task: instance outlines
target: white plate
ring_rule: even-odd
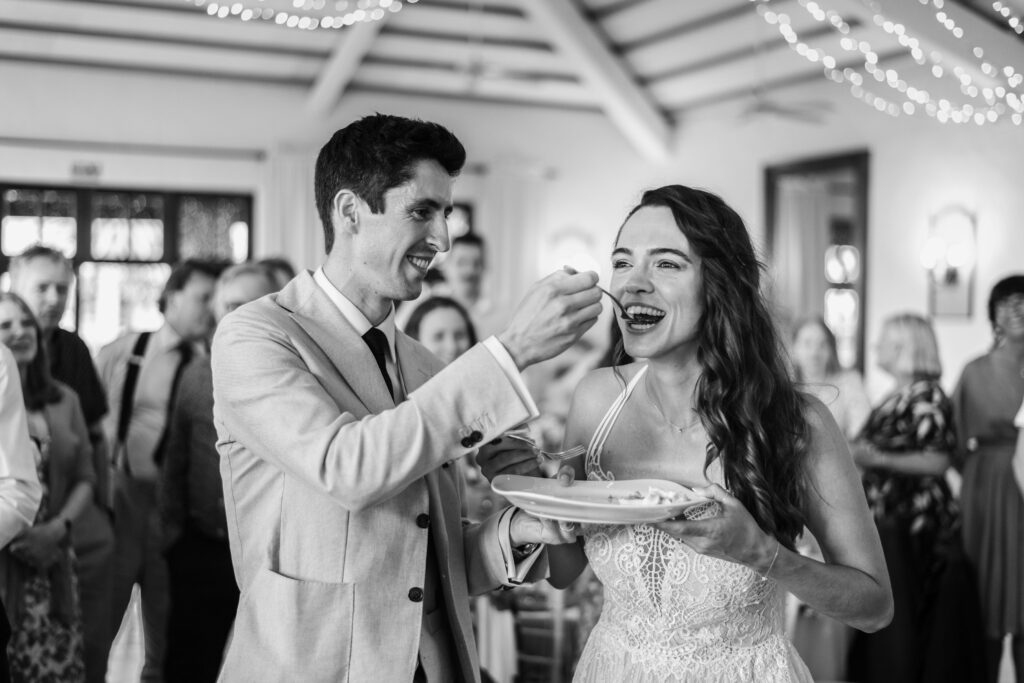
[[[713,516],[718,512],[717,503],[694,493],[685,487],[670,481],[653,479],[610,481],[576,481],[566,488],[556,480],[516,475],[499,475],[492,481],[492,489],[515,505],[536,516],[563,521],[610,524],[633,524],[663,521],[683,515],[691,520]],[[680,502],[640,505],[623,504],[616,501],[638,491],[645,495],[651,487],[680,494]]]

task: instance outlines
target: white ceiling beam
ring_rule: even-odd
[[[881,6],[881,12],[887,19],[905,25],[911,34],[927,43],[927,48],[938,48],[950,58],[947,63],[956,63],[969,70],[979,86],[1004,84],[1001,80],[993,79],[981,72],[978,59],[973,55],[973,49],[980,46],[983,50],[983,59],[1001,71],[1006,66],[1012,66],[1017,70],[1024,68],[1024,44],[1017,36],[1000,30],[968,9],[952,2],[944,3],[943,11],[964,31],[963,38],[958,38],[937,21],[932,5],[923,6],[918,2],[908,2],[904,0],[888,0]]]
[[[341,30],[338,41],[332,53],[316,78],[306,102],[307,113],[322,117],[330,112],[355,75],[364,58],[371,48],[387,18],[375,21],[361,22]]]
[[[523,0],[523,6],[527,13],[550,37],[555,48],[575,63],[583,80],[596,94],[604,111],[643,156],[654,161],[668,160],[673,130],[666,119],[651,101],[649,96],[638,84],[596,32],[590,22],[570,0]]]
[[[75,32],[100,34],[106,40],[152,38],[168,42],[208,42],[211,46],[234,45],[265,52],[268,47],[326,55],[335,44],[332,32],[291,29],[268,22],[244,22],[236,17],[221,19],[209,16],[204,12],[184,12],[156,6],[127,7],[119,5],[81,2],[72,0],[0,0],[0,16],[6,26],[45,27],[50,32]]]
[[[449,96],[454,99],[462,97],[473,98],[486,98],[534,104],[591,108],[598,106],[589,90],[579,83],[560,81],[539,81],[531,79],[504,78],[499,76],[474,78],[467,74],[455,72],[450,69],[431,66],[418,67],[393,65],[380,63],[368,63],[363,66],[353,81],[352,87],[379,88],[406,92]]]
[[[462,8],[420,3],[414,6],[407,6],[401,11],[389,17],[389,33],[392,29],[423,34],[452,35],[464,38],[469,29],[474,37],[481,40],[533,41],[537,39],[536,32],[531,22],[521,15],[483,11],[472,7]]]
[[[576,77],[577,72],[565,57],[546,49],[526,46],[477,43],[466,39],[423,37],[391,33],[390,27],[388,32],[380,35],[373,45],[369,55],[375,59],[396,60],[414,63],[436,60],[440,63],[452,63],[458,67],[467,68],[474,63],[488,68],[522,72],[527,71],[566,77]]]
[[[322,58],[312,56],[268,54],[255,49],[249,50],[172,44],[142,39],[112,39],[97,36],[27,31],[14,28],[0,27],[0,57],[122,68],[196,73],[201,74],[252,79],[260,78],[310,83],[314,78]]]

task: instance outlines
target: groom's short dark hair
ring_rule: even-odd
[[[416,163],[423,160],[435,160],[452,176],[456,176],[465,164],[466,154],[463,145],[447,128],[435,123],[378,113],[360,119],[337,131],[320,150],[315,167],[315,201],[324,231],[326,252],[330,253],[334,240],[334,228],[331,216],[333,200],[340,190],[347,188],[366,202],[375,214],[384,211],[384,193],[410,180]]]

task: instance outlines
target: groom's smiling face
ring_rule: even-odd
[[[360,290],[357,295],[361,300],[378,303],[383,301],[408,300],[416,298],[421,292],[424,278],[436,253],[448,251],[450,245],[446,218],[451,212],[454,180],[439,163],[431,159],[415,162],[410,180],[384,193],[384,211],[374,214],[366,202],[358,200],[358,224],[348,246],[351,250],[352,282]]]

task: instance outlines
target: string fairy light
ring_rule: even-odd
[[[894,117],[915,115],[920,112],[943,123],[973,123],[980,125],[995,123],[1009,115],[1014,125],[1021,125],[1024,117],[1024,98],[1016,90],[1024,81],[1024,76],[1011,65],[997,66],[985,60],[983,47],[975,46],[971,52],[983,74],[998,85],[977,85],[969,71],[958,65],[949,68],[938,51],[924,49],[923,43],[904,25],[888,20],[874,0],[861,0],[873,15],[873,22],[905,48],[915,62],[926,69],[934,79],[954,79],[968,101],[955,104],[946,98],[934,96],[927,88],[914,86],[896,68],[881,68],[881,57],[868,41],[851,38],[852,27],[837,11],[824,9],[814,0],[798,0],[798,4],[817,22],[830,26],[839,36],[839,46],[844,53],[855,55],[868,77],[888,89],[888,96],[874,91],[860,70],[848,66],[840,68],[838,59],[822,47],[812,47],[800,39],[788,14],[770,9],[772,0],[750,0],[757,3],[757,11],[768,24],[775,26],[792,50],[809,61],[822,66],[826,78],[836,83],[849,85],[851,94],[876,110]],[[935,12],[935,19],[958,40],[963,40],[966,32],[943,10],[944,0],[917,0],[923,5],[931,5]]]
[[[1020,35],[1024,35],[1024,17],[1018,16],[1011,16],[1012,12],[1012,8],[997,0],[992,3],[992,9],[1002,17],[1013,31]]]
[[[235,18],[245,22],[256,21],[270,22],[284,27],[308,30],[325,29],[339,29],[362,22],[379,21],[389,14],[397,13],[407,4],[415,4],[417,0],[224,0],[183,0],[193,6],[204,7],[209,16],[221,19]]]

